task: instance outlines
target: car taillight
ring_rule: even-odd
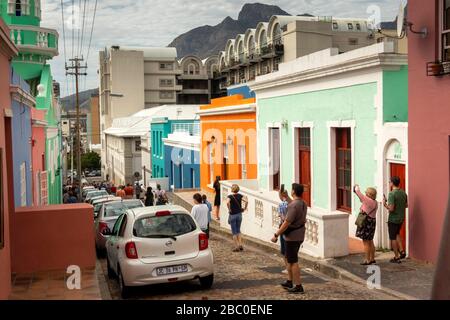
[[[138,259],[138,255],[135,243],[133,242],[128,242],[125,247],[125,250],[127,258],[132,259]]]
[[[109,228],[107,223],[105,222],[99,222],[99,232],[102,234],[104,234],[105,231],[109,231]]]
[[[208,238],[206,234],[205,233],[201,233],[199,236],[199,249],[200,251],[205,250],[208,248]]]
[[[158,211],[160,212],[156,212],[155,216],[158,217],[166,216],[171,215],[171,212],[169,211]]]

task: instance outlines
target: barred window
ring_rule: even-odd
[[[441,60],[445,62],[450,62],[450,0],[441,0],[440,8],[442,25],[441,26],[441,53],[440,51]]]

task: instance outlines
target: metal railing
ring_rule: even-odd
[[[178,133],[183,132],[188,133],[192,136],[199,136],[200,134],[200,124],[198,123],[174,123],[176,124],[172,124],[172,132],[174,133]]]

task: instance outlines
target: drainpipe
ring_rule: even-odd
[[[441,245],[440,250],[438,257],[438,262],[436,267],[434,280],[432,292],[432,300],[450,300],[450,279],[449,275],[450,265],[450,191],[449,193],[448,204],[444,223],[442,233]]]

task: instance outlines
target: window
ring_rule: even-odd
[[[353,30],[354,28],[353,29],[353,24],[352,23],[348,23],[348,30]]]
[[[171,63],[160,63],[160,70],[173,70],[173,64]]]
[[[138,152],[142,150],[141,147],[141,142],[142,141],[139,140],[135,141],[135,151]]]
[[[356,24],[356,29],[359,31],[361,31],[361,24],[359,23]]]
[[[133,235],[138,238],[163,238],[179,236],[190,233],[196,230],[196,226],[194,221],[190,215],[186,214],[169,214],[171,215],[155,216],[143,218],[136,221],[133,227]]]
[[[24,161],[20,166],[20,188],[21,192],[20,196],[21,202],[21,206],[23,207],[27,206],[27,190],[26,171],[26,164]]]
[[[160,99],[173,99],[174,95],[175,94],[171,91],[160,91]]]
[[[338,30],[339,27],[337,22],[333,22],[333,30]]]
[[[270,164],[269,168],[269,172],[271,187],[272,190],[279,190],[280,186],[280,166],[281,160],[280,147],[281,143],[280,138],[280,128],[269,128],[269,160]]]
[[[246,151],[246,146],[244,145],[240,145],[242,146],[238,146],[239,152],[239,158],[240,174],[240,178],[243,180],[247,179],[247,170]]]
[[[442,61],[446,62],[450,62],[450,0],[441,0],[441,48],[440,57]]]
[[[160,86],[163,87],[172,87],[173,85],[173,80],[171,79],[160,79]]]
[[[350,212],[351,210],[351,198],[352,194],[351,189],[352,180],[351,173],[352,175],[351,158],[352,153],[351,146],[351,128],[336,128],[336,151],[337,195],[337,209],[340,210]]]
[[[17,0],[16,3],[15,8],[15,12],[16,16],[22,16],[22,7],[21,0]]]
[[[0,249],[4,248],[5,242],[4,235],[5,231],[4,224],[4,201],[3,196],[4,198],[4,191],[0,192]],[[3,190],[3,149],[0,148],[0,186]]]
[[[125,216],[125,214],[122,214],[117,220],[114,226],[112,231],[112,235],[116,236],[120,235],[119,234],[120,227]]]

